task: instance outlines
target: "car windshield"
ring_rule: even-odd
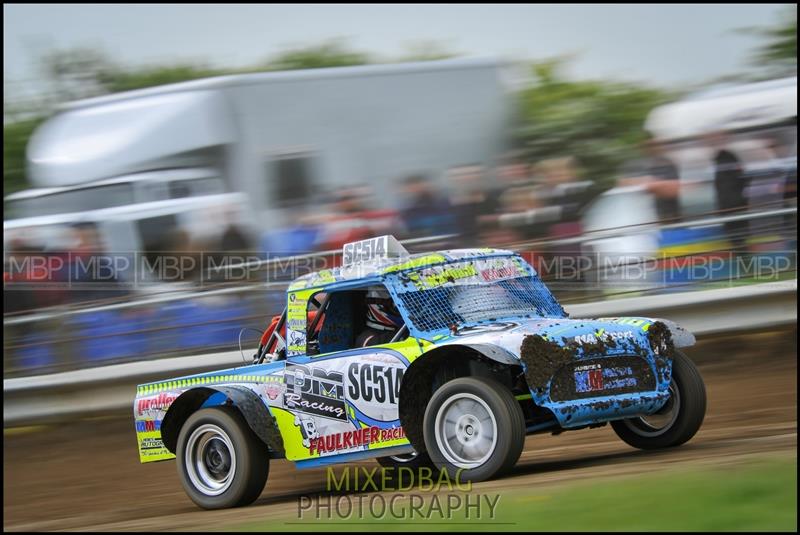
[[[478,323],[518,317],[565,317],[564,311],[534,271],[518,257],[496,257],[464,262],[456,262],[399,274],[395,287],[413,325],[420,331],[433,332]]]

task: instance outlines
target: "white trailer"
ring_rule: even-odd
[[[117,94],[70,103],[37,130],[27,149],[29,180],[39,187],[84,186],[95,181],[169,169],[216,169],[231,191],[244,193],[261,228],[278,222],[290,211],[315,208],[319,192],[353,184],[370,184],[377,193],[376,200],[383,208],[396,206],[395,183],[408,174],[422,172],[436,178],[450,166],[474,163],[493,164],[506,148],[511,107],[502,65],[494,60],[462,59],[413,63],[232,75]]]

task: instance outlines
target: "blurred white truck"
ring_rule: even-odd
[[[35,132],[27,148],[27,174],[34,188],[5,197],[4,246],[13,238],[35,241],[34,247],[69,247],[61,241],[66,226],[79,221],[95,221],[107,246],[116,251],[146,251],[163,247],[163,239],[173,227],[188,231],[194,239],[209,241],[223,233],[226,222],[238,222],[253,234],[297,220],[295,216],[320,210],[322,195],[346,185],[360,184],[372,187],[377,207],[394,208],[396,183],[409,174],[423,172],[436,179],[450,166],[479,162],[492,164],[505,148],[511,109],[505,67],[494,60],[460,59],[424,62],[223,76],[88,99],[65,105]]]

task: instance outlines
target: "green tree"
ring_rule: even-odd
[[[776,25],[765,28],[744,28],[742,32],[756,35],[764,39],[765,43],[756,49],[754,56],[751,61],[752,65],[765,72],[764,77],[782,76],[796,73],[797,65],[797,5],[786,7],[781,13],[781,20]]]
[[[231,73],[235,70],[216,69],[200,64],[182,63],[171,65],[153,65],[138,67],[126,67],[112,60],[103,52],[85,48],[50,51],[40,59],[43,71],[53,90],[56,101],[61,102],[98,95],[145,88]]]
[[[288,49],[269,58],[263,63],[262,67],[268,70],[275,71],[351,66],[368,64],[372,62],[371,57],[363,52],[352,50],[343,39],[334,39],[315,45],[304,47]]]
[[[113,68],[111,60],[101,51],[90,48],[77,47],[68,49],[54,50],[49,51],[39,58],[39,67],[50,86],[53,100],[57,103],[99,95],[107,92],[100,79],[101,72]]]
[[[566,79],[560,72],[564,64],[563,58],[533,64],[534,83],[519,93],[515,138],[524,152],[532,162],[553,158],[571,156],[575,158],[584,176],[602,187],[611,186],[620,165],[627,160],[637,156],[637,145],[647,137],[643,125],[648,113],[656,106],[668,100],[672,96],[661,90],[636,84],[608,81],[575,81]]]
[[[202,65],[181,64],[170,66],[153,66],[134,69],[127,69],[117,66],[98,71],[97,80],[107,93],[112,93],[146,88],[233,73],[233,70],[226,71],[219,69],[215,69]]]
[[[4,147],[3,154],[3,194],[6,195],[28,187],[26,180],[25,167],[25,152],[28,141],[33,131],[44,119],[36,118],[4,125],[3,142]]]
[[[410,43],[406,47],[406,52],[397,60],[400,62],[425,61],[430,61],[454,58],[463,54],[453,51],[444,44],[440,42],[428,40],[422,40]]]

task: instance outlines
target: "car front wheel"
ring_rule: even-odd
[[[494,380],[484,378],[462,377],[450,381],[441,386],[433,395],[427,406],[424,417],[424,440],[427,451],[435,466],[446,471],[451,478],[463,481],[480,481],[488,479],[511,468],[517,461],[523,449],[525,436],[525,421],[521,408],[509,389]]]
[[[613,429],[622,440],[633,447],[641,449],[655,449],[678,446],[686,442],[694,436],[702,424],[706,409],[706,393],[704,383],[697,369],[689,358],[680,351],[676,351],[673,362],[672,379],[669,389],[670,397],[663,407],[654,414],[611,422]]]
[[[269,458],[267,446],[257,438],[237,410],[232,408],[215,407],[201,410],[191,415],[183,425],[179,434],[176,455],[178,473],[186,493],[195,504],[204,509],[217,509],[235,507],[252,503],[262,493],[269,471]]]

